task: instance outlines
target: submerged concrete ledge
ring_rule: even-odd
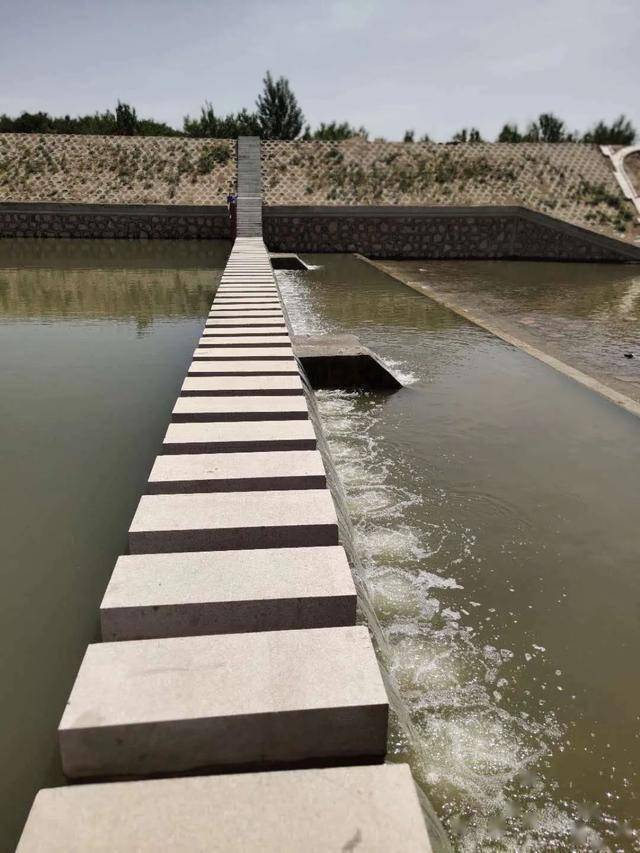
[[[293,350],[303,366],[309,381],[313,389],[343,389],[398,390],[402,385],[372,351],[362,345],[356,336],[347,334],[343,335],[324,334],[297,336],[292,337]]]
[[[388,701],[367,628],[361,626],[146,640],[89,645],[58,729],[63,769],[68,778],[96,778],[173,773],[201,768],[284,767],[312,761],[316,766],[332,761],[381,761],[386,753]]]
[[[99,851],[151,853],[169,849],[173,853],[246,853],[253,850],[268,853],[326,853],[330,851],[362,851],[368,853],[432,853],[411,774],[406,765],[383,765],[180,778],[63,787],[41,791],[36,798],[16,853],[85,853]]]

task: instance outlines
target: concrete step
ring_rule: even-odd
[[[279,317],[283,316],[282,308],[279,304],[267,305],[227,305],[214,302],[207,316],[212,317],[218,316],[222,318],[227,317],[277,316]]]
[[[36,798],[16,853],[157,853],[169,850],[173,853],[285,853],[343,851],[362,853],[432,853],[417,793],[407,764],[382,765],[252,773],[67,786],[40,791]]]
[[[184,380],[181,390],[181,396],[222,396],[299,395],[304,393],[300,377],[292,374],[282,376],[211,376],[203,377],[189,376]]]
[[[236,359],[230,360],[204,360],[200,359],[192,362],[188,369],[188,376],[226,376],[299,375],[298,363],[293,359],[289,360],[269,360],[265,359],[244,361]]]
[[[102,639],[107,641],[344,626],[356,624],[356,593],[346,555],[340,546],[329,547],[277,549],[122,556],[118,559],[100,608]]]
[[[211,453],[305,450],[315,450],[317,445],[315,431],[310,420],[298,420],[287,421],[241,422],[217,423],[174,423],[170,424],[163,440],[162,450],[164,454]]]
[[[321,489],[326,487],[326,476],[321,456],[317,450],[230,452],[199,453],[195,452],[172,453],[156,457],[146,487],[146,494],[185,494],[219,492],[238,492],[295,489]],[[210,425],[195,425],[194,429],[208,430]],[[189,425],[173,425],[183,429]]]
[[[178,398],[174,407],[171,418],[174,423],[194,422],[257,421],[303,420],[308,418],[308,411],[305,396],[242,396],[236,397],[188,396]]]
[[[139,776],[208,769],[290,767],[306,762],[318,765],[339,761],[382,760],[386,752],[388,705],[384,686],[366,626],[155,639],[89,645],[58,728],[63,770],[69,779]]]
[[[261,330],[252,328],[232,329],[226,330],[224,329],[204,327],[200,344],[203,345],[203,341],[215,344],[217,339],[223,339],[219,342],[221,344],[230,339],[235,340],[242,338],[257,338],[253,341],[249,340],[244,345],[249,345],[253,343],[258,343],[268,336],[275,342],[282,341],[290,345],[291,343],[286,327],[272,330],[268,329]]]
[[[338,529],[336,513],[330,493],[327,489],[160,495],[144,495],[140,500],[129,530],[129,553],[163,553],[167,552],[313,546],[338,544]]]
[[[273,347],[291,348],[291,341],[289,335],[285,333],[279,335],[272,335],[266,336],[254,335],[252,339],[240,336],[204,336],[199,339],[198,348],[205,347],[211,348],[230,347],[239,348],[250,347],[261,348],[266,345]]]
[[[260,346],[248,347],[244,346],[232,347],[199,347],[194,351],[193,359],[210,361],[229,360],[249,361],[274,360],[285,362],[295,360],[292,347],[278,346]]]
[[[250,308],[267,309],[275,307],[280,308],[281,304],[280,300],[276,297],[260,297],[228,296],[220,295],[215,298],[212,308],[215,307],[220,310],[227,309],[231,310],[237,308]]]
[[[205,326],[207,328],[233,328],[237,329],[243,327],[281,329],[286,327],[283,316],[282,318],[266,318],[262,319],[256,318],[251,319],[247,318],[207,319]]]
[[[280,307],[257,308],[253,307],[245,308],[239,307],[227,308],[214,306],[207,316],[207,321],[221,319],[219,320],[231,319],[244,321],[261,320],[269,320],[273,322],[284,322],[284,314]]]

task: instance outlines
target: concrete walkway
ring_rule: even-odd
[[[237,238],[162,445],[129,530],[130,554],[119,558],[100,609],[103,641],[88,647],[58,729],[64,774],[72,781],[101,782],[42,791],[36,799],[18,848],[21,853],[87,851],[291,851],[306,850],[429,851],[430,847],[416,792],[407,766],[385,766],[388,701],[367,627],[356,625],[356,592],[346,557],[338,541],[338,522],[304,395],[305,380],[298,367],[267,250],[260,237]],[[172,779],[145,778],[191,774]]]

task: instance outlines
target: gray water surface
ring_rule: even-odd
[[[97,638],[99,603],[117,555],[125,549],[128,526],[161,440],[228,252],[228,244],[86,241],[0,240],[0,448],[2,477],[0,481],[0,658],[2,685],[0,744],[3,766],[0,795],[0,851],[13,849],[37,789],[62,782],[55,731],[87,644]]]
[[[317,395],[324,428],[345,489],[356,536],[364,584],[384,633],[383,658],[407,708],[409,727],[395,732],[393,750],[399,760],[408,759],[458,850],[565,851],[584,849],[639,850],[640,570],[639,504],[640,492],[640,421],[580,386],[352,257],[304,256],[316,269],[277,274],[295,332],[342,331],[356,333],[394,368],[407,387],[392,395],[322,392]],[[529,293],[535,290],[535,277],[546,265],[524,265]],[[592,267],[592,278],[601,270],[601,291],[612,285],[609,267]],[[496,265],[494,288],[505,275]],[[485,267],[486,289],[494,272]]]
[[[426,284],[453,303],[474,313],[479,312],[494,319],[514,336],[583,371],[633,399],[640,402],[640,268],[635,264],[531,263],[494,261],[470,262],[386,261],[384,267],[417,285]]]

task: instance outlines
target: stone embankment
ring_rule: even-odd
[[[430,851],[430,845],[409,767],[384,763],[387,745],[388,699],[367,627],[356,624],[356,592],[344,550],[339,543],[337,517],[305,398],[305,377],[300,373],[267,250],[260,237],[237,238],[157,457],[129,530],[129,554],[119,557],[100,609],[103,642],[89,645],[58,729],[64,774],[77,785],[41,791],[36,798],[18,848],[19,853],[84,853],[88,851],[292,851],[307,850]]]
[[[225,204],[229,193],[239,189],[240,221],[251,223],[252,231],[264,213],[264,238],[271,251],[354,252],[381,258],[497,258],[602,261],[640,260],[640,221],[635,207],[617,182],[612,163],[595,144],[456,144],[368,142],[360,139],[337,142],[268,142],[245,158],[243,174],[237,172],[243,141],[215,140],[0,134],[0,237],[36,237],[200,239],[228,238],[231,232]],[[263,174],[264,192],[257,194],[240,185]]]

